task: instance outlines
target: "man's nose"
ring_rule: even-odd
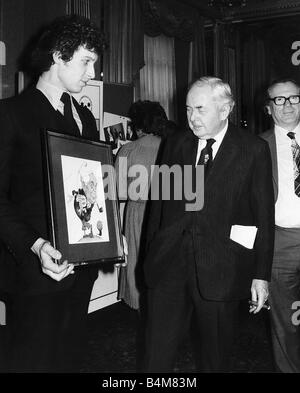
[[[291,106],[292,105],[289,100],[290,99],[286,99],[284,106],[288,106],[286,105]]]
[[[95,77],[95,73],[94,64],[89,64],[89,66],[87,70],[87,75],[89,78],[90,79],[94,79]]]
[[[196,115],[196,111],[195,110],[191,110],[190,116],[190,120],[193,121],[195,119]]]

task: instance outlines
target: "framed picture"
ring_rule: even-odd
[[[100,134],[100,139],[107,142],[111,144],[112,148],[113,156],[115,157],[119,149],[125,144],[132,140],[132,131],[129,125],[131,120],[127,117],[104,112],[103,128]]]
[[[50,130],[44,130],[45,165],[48,190],[49,215],[51,238],[52,243],[62,254],[62,260],[66,260],[76,265],[104,262],[123,262],[124,258],[119,209],[117,203],[115,174],[113,168],[111,146],[104,142],[95,142],[67,135],[57,133]]]

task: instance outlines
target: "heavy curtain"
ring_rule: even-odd
[[[167,114],[168,118],[175,120],[175,96],[176,86],[175,63],[174,40],[175,39],[162,35],[155,37],[151,37],[144,35],[144,51],[145,65],[140,72],[140,98],[160,102]]]
[[[181,71],[176,73],[176,82],[173,87],[177,86],[177,92],[183,96],[177,97],[178,105],[183,106],[185,90],[189,80],[189,61],[191,61],[190,71],[190,78],[197,77],[206,73],[203,20],[193,8],[187,7],[179,1],[169,0],[160,1],[156,0],[100,0],[104,13],[104,30],[109,42],[109,48],[105,51],[103,61],[103,81],[110,83],[123,83],[128,84],[133,83],[135,87],[135,99],[145,97],[153,97],[153,91],[145,92],[145,87],[141,86],[139,79],[139,70],[147,63],[148,49],[146,49],[144,59],[144,34],[149,37],[165,36],[166,41],[168,36],[174,51],[170,59],[176,58],[176,68]],[[176,100],[171,110],[170,100],[165,100],[166,109],[170,116],[176,118],[181,108],[175,108]],[[193,42],[191,55],[189,55],[190,42]],[[145,70],[142,75],[145,77]],[[146,37],[145,42],[149,42]]]
[[[140,68],[144,65],[143,40],[144,33],[142,19],[140,4],[139,0],[102,0],[104,12],[104,30],[109,42],[109,48],[104,52],[103,67],[103,78],[104,82],[113,83],[120,83],[131,84],[138,74]]]
[[[173,79],[173,89],[170,88],[170,84],[165,86],[165,94],[170,94],[164,100],[169,116],[184,126],[186,117],[185,110],[185,99],[187,84],[193,79],[206,74],[206,60],[203,19],[195,9],[187,7],[179,1],[173,1],[141,0],[145,30],[145,34],[150,37],[156,37],[163,34],[166,43],[167,37],[172,37],[173,54],[166,51],[165,58],[168,52],[170,57],[170,62],[174,62],[174,70],[171,75]],[[145,87],[142,86],[143,82],[141,79],[141,97],[145,95],[145,90],[151,86],[151,82],[149,79]],[[150,72],[148,64],[148,71],[142,71],[144,78],[154,76],[155,71]],[[171,84],[170,77],[168,80],[162,76],[162,79]],[[152,88],[152,92],[148,92],[152,97],[154,93]],[[161,98],[161,92],[155,96]],[[147,38],[145,45],[150,42]],[[164,88],[159,86],[160,92]],[[155,68],[155,62],[151,65]],[[147,66],[147,61],[145,56],[145,62]],[[161,67],[156,69],[161,70]]]
[[[198,78],[207,74],[206,50],[205,46],[204,23],[204,18],[198,13],[196,13],[194,23],[194,30],[193,39],[190,44],[189,69],[189,74],[188,79],[189,83]]]
[[[91,17],[90,10],[90,4],[89,0],[67,0],[66,3],[66,13],[67,15],[74,14],[80,15],[86,17],[86,18],[90,18]]]
[[[246,123],[247,129],[254,134],[258,134],[267,129],[269,125],[268,120],[264,113],[264,103],[263,101],[266,85],[269,80],[270,66],[269,62],[268,49],[264,40],[254,33],[250,33],[244,43],[243,47],[243,51],[242,100],[242,118]]]

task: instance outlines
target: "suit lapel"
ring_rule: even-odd
[[[32,102],[31,104],[32,108],[39,108],[39,111],[34,110],[32,111],[38,126],[43,123],[43,129],[45,126],[45,119],[47,119],[47,128],[60,133],[73,135],[73,132],[69,128],[65,120],[63,115],[57,110],[56,111],[42,92],[35,88],[34,88],[32,92]],[[81,120],[83,129],[82,136],[89,139],[98,140],[97,136],[97,131],[95,125],[91,123],[90,118],[87,114],[88,109],[85,110],[84,111],[74,98],[73,100],[74,104],[79,115]]]
[[[32,108],[38,108],[38,110],[33,110],[32,112],[37,122],[38,127],[42,126],[44,129],[46,124],[48,129],[61,133],[68,133],[68,128],[65,121],[64,117],[59,111],[55,110],[43,93],[37,89],[33,89],[32,98],[31,102]]]
[[[194,167],[196,163],[197,150],[198,146],[198,138],[194,136],[194,134],[190,131],[186,131],[187,133],[186,139],[184,140],[182,148],[183,157],[183,161],[182,164],[185,165],[191,165]]]
[[[277,200],[278,194],[278,166],[277,157],[276,138],[274,129],[272,129],[265,132],[262,136],[262,138],[266,140],[268,142],[271,155],[272,163],[272,171],[273,179],[274,191],[275,201]]]
[[[99,140],[99,136],[94,124],[91,121],[92,116],[89,116],[89,109],[85,108],[83,108],[73,97],[73,102],[81,121],[82,125],[82,137],[94,140]]]
[[[209,172],[205,182],[205,188],[209,189],[211,186],[214,187],[216,182],[221,183],[224,176],[224,172],[226,172],[228,167],[231,166],[233,161],[236,157],[239,152],[239,146],[238,142],[239,138],[235,131],[233,126],[229,125],[228,129],[213,161],[213,164]],[[190,131],[186,138],[182,144],[182,165],[190,165],[195,168],[198,144],[198,138],[196,137]]]
[[[85,115],[84,111],[81,106],[72,96],[72,100],[82,124],[82,136],[86,137],[90,136],[89,133],[88,120]]]
[[[239,141],[238,135],[235,135],[236,133],[233,126],[229,124],[228,129],[221,144],[213,161],[213,165],[210,169],[206,182],[206,187],[209,187],[217,182],[218,182],[218,178],[221,179],[223,178],[223,173],[227,171],[227,168],[231,165],[233,161],[236,157],[239,151],[238,139]]]

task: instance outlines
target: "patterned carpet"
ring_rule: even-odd
[[[137,368],[137,350],[136,339],[137,313],[129,308],[121,302],[90,314],[89,319],[89,336],[88,353],[82,373],[135,373]],[[249,315],[247,303],[242,302],[240,309],[239,334],[233,350],[232,359],[232,365],[231,373],[274,373],[270,343],[269,328],[268,311],[263,310],[257,315]],[[191,373],[195,372],[194,362],[192,354],[190,341],[187,336],[183,341],[179,351],[175,371],[178,373]]]

